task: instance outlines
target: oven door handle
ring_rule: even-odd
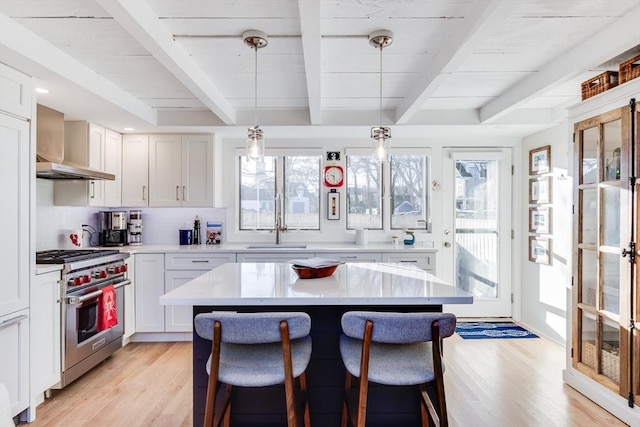
[[[101,289],[85,295],[79,296],[73,296],[67,297],[67,304],[72,304],[76,305],[101,295],[103,290]],[[114,288],[117,289],[124,286],[131,284],[131,282],[129,279],[114,284]]]

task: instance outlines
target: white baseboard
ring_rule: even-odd
[[[632,427],[640,427],[640,406],[636,403],[634,408],[630,408],[626,399],[614,393],[610,390],[577,371],[573,369],[565,369],[563,372],[563,381],[601,407]]]
[[[188,341],[192,341],[192,332],[164,332],[160,333],[136,333],[130,337],[130,342],[169,342]]]

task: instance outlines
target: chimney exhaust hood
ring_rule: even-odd
[[[38,178],[61,180],[115,180],[115,175],[93,169],[73,163],[64,161],[64,114],[39,104],[37,106],[37,136],[36,143],[37,147],[36,176]]]
[[[62,163],[42,162],[36,162],[36,177],[40,178],[60,180],[115,180],[115,175],[108,173]]]

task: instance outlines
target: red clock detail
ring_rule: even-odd
[[[327,187],[339,187],[343,185],[344,179],[344,171],[342,167],[337,165],[332,165],[328,166],[325,166],[323,175],[324,181],[324,185]]]

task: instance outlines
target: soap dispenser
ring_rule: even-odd
[[[413,230],[406,230],[405,232],[408,236],[408,237],[404,239],[403,243],[405,244],[403,245],[409,246],[413,245],[415,241],[415,238]]]

